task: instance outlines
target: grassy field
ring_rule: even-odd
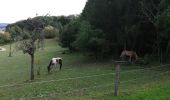
[[[112,60],[101,62],[95,62],[91,59],[84,55],[79,53],[75,53],[61,54],[64,49],[58,46],[56,40],[46,40],[45,48],[43,51],[39,50],[36,54],[36,59],[40,60],[41,75],[37,76],[35,70],[35,80],[31,82],[29,81],[30,73],[30,58],[28,54],[24,54],[20,51],[14,51],[13,57],[8,57],[8,47],[7,45],[2,47],[7,48],[7,51],[3,52],[0,52],[0,99],[12,99],[35,100],[40,99],[45,100],[49,99],[62,100],[113,100],[113,98],[116,100],[166,100],[170,99],[170,75],[169,68],[170,70],[170,65],[162,64],[166,66],[159,67],[161,66],[155,63],[146,66],[136,65],[122,65],[121,68],[119,94],[118,98],[113,96],[114,92],[114,65]],[[52,57],[58,57],[58,56],[63,58],[63,68],[60,72],[58,69],[53,69],[51,73],[47,75],[47,66],[49,62]]]

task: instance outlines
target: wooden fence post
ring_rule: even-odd
[[[118,96],[118,92],[119,80],[120,68],[120,64],[119,63],[115,63],[115,75],[114,88],[114,96]]]

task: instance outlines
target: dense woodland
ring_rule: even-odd
[[[39,16],[30,19],[33,20],[42,22],[43,26],[42,32],[45,33],[45,38],[52,38],[57,36],[60,45],[63,47],[69,48],[70,51],[75,51],[75,52],[79,51],[87,53],[96,57],[101,57],[113,55],[119,55],[122,50],[124,49],[136,51],[138,55],[143,56],[147,54],[160,56],[161,55],[168,55],[170,52],[170,1],[168,0],[88,0],[84,9],[79,16],[61,16],[57,17],[53,16]],[[15,41],[19,38],[25,39],[29,38],[29,33],[23,30],[29,30],[28,19],[26,20],[20,21],[13,24],[7,25],[7,30],[11,35],[11,41]]]

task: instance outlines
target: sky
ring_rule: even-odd
[[[73,14],[80,14],[82,11],[87,1],[88,0],[0,0],[0,23],[13,23],[17,21],[26,19],[30,17],[32,17],[31,18],[36,16],[37,13],[39,17],[47,14],[48,12],[50,15],[51,16],[58,16],[63,15],[67,16]]]

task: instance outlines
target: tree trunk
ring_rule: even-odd
[[[170,45],[170,39],[166,48],[166,56],[168,56],[168,53]]]
[[[169,53],[170,41],[169,39],[166,49],[166,50],[164,54],[164,59],[166,62],[169,55],[168,53]]]
[[[34,80],[34,52],[31,56],[31,80]]]
[[[9,57],[12,57],[12,44],[10,40],[10,46]]]

